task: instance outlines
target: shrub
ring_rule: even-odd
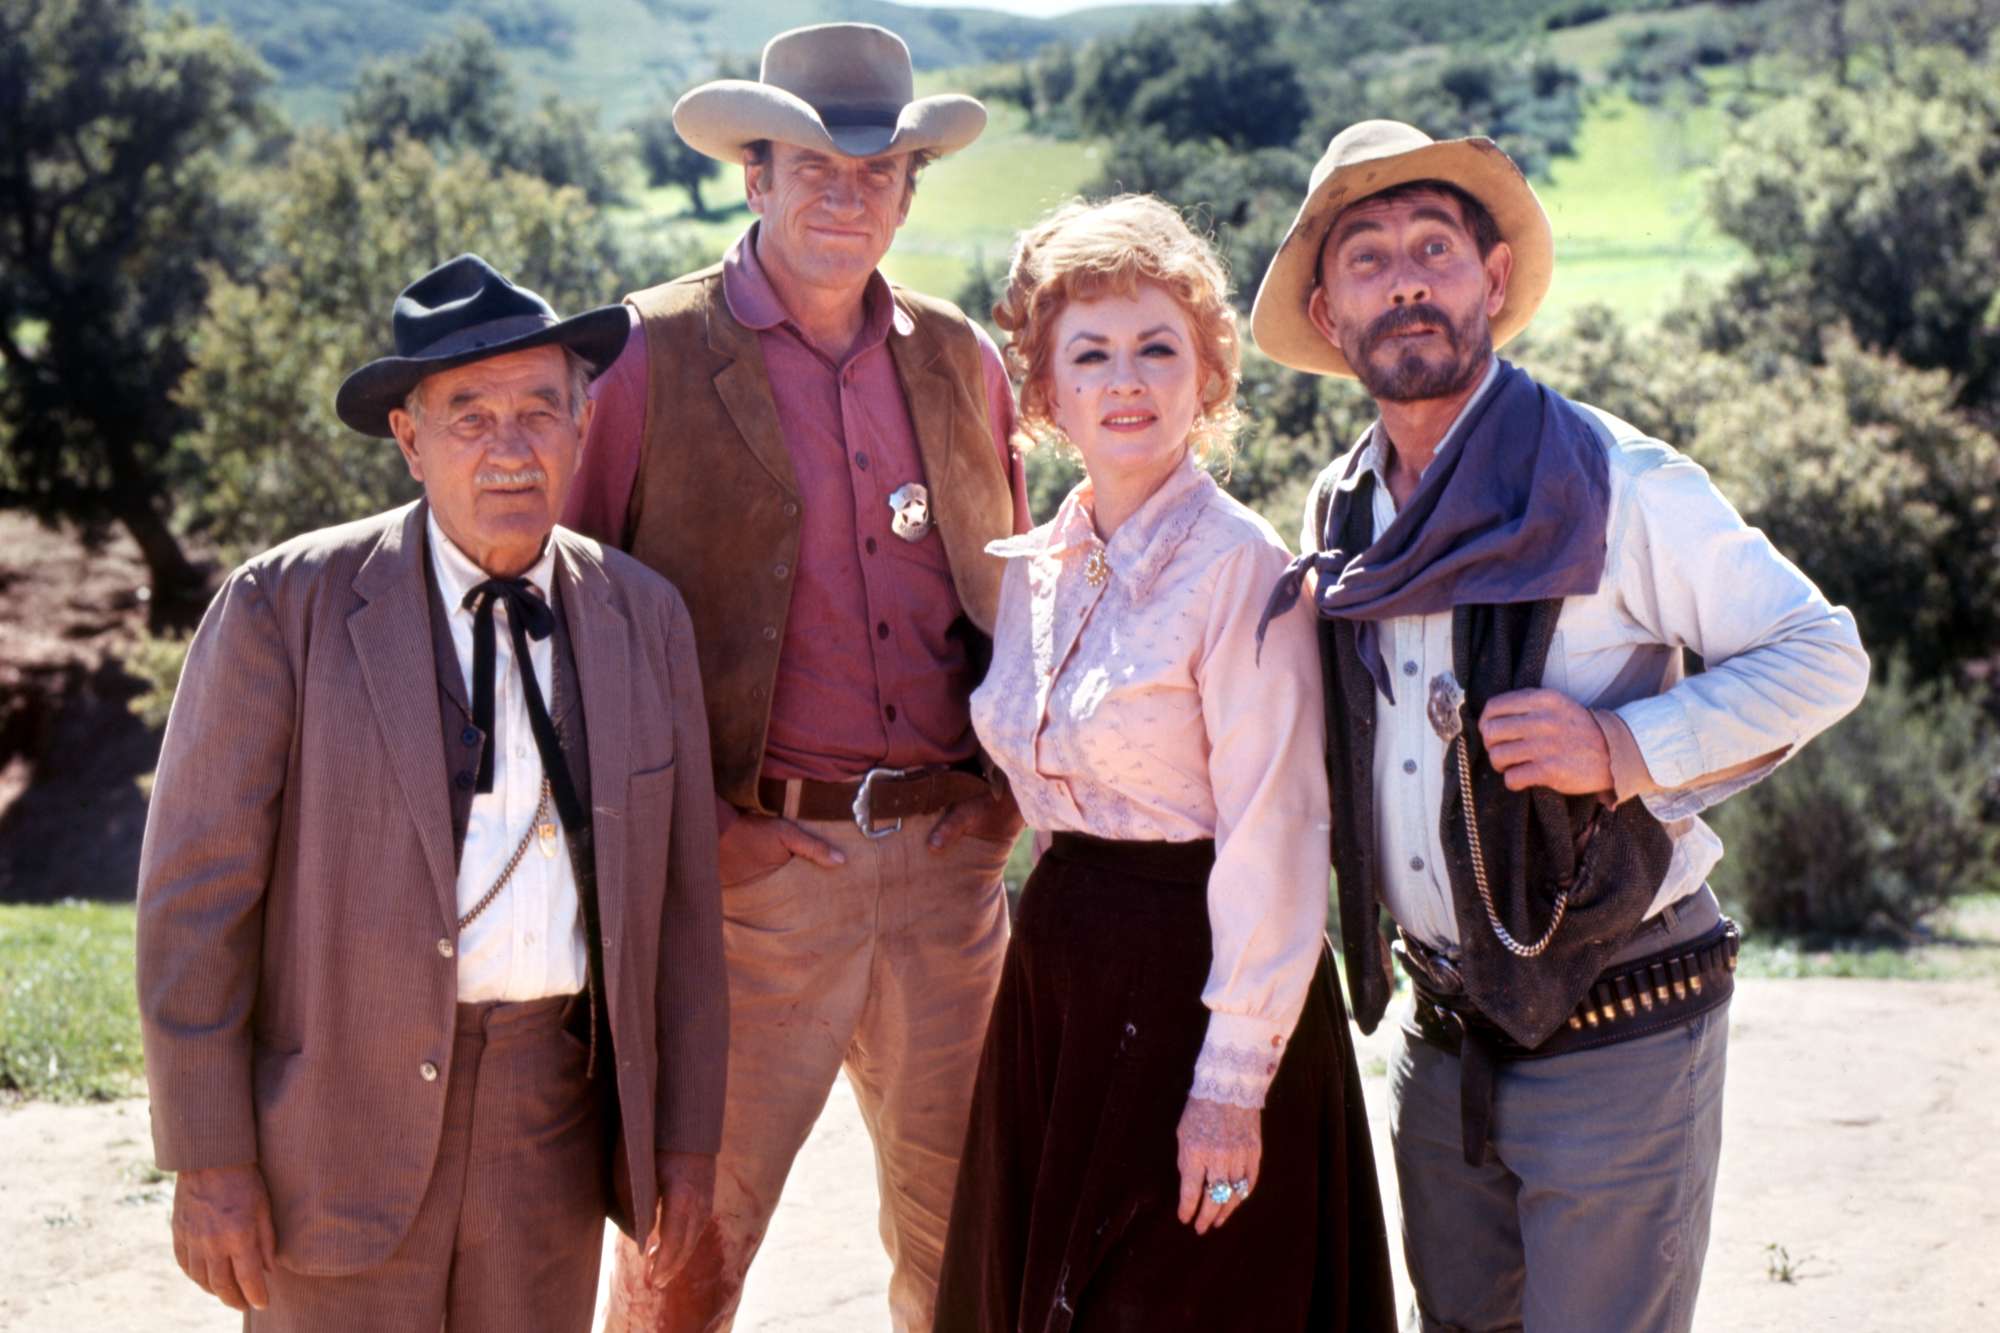
[[[1859,710],[1757,786],[1725,803],[1710,819],[1729,851],[1712,879],[1727,908],[1759,928],[1806,936],[1913,933],[1935,911],[1957,897],[2000,891],[2000,830],[1987,815],[2000,786],[2000,736],[1973,696],[1946,683],[1913,686],[1907,668],[1893,662],[1878,678]]]

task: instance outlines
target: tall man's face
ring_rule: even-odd
[[[1447,397],[1471,386],[1483,373],[1492,352],[1490,322],[1504,304],[1511,267],[1511,249],[1500,241],[1482,258],[1457,200],[1441,192],[1423,190],[1388,199],[1366,199],[1344,210],[1335,220],[1321,249],[1318,285],[1309,299],[1308,314],[1316,329],[1342,352],[1368,391],[1377,401],[1408,402]]]
[[[853,289],[866,282],[888,252],[896,231],[907,217],[913,195],[908,152],[857,158],[774,142],[767,164],[746,166],[746,193],[750,210],[760,216],[758,254],[760,262],[805,285],[838,290]]]

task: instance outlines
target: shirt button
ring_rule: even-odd
[[[613,942],[611,936],[607,935],[602,938],[602,944],[605,949],[611,949]]]
[[[1419,670],[1419,666],[1417,662],[1413,661],[1406,661],[1403,665],[1404,674],[1408,676],[1415,676]]]
[[[893,722],[897,719],[897,708],[892,704],[885,706],[885,715],[888,721]]]
[[[871,536],[865,539],[864,546],[866,553],[871,555],[877,552],[877,544],[876,539]]]
[[[458,773],[454,780],[456,787],[460,790],[469,790],[474,784],[474,775],[468,771]]]
[[[422,1079],[427,1082],[435,1082],[439,1075],[438,1065],[430,1061],[423,1061],[419,1068],[419,1073]]]
[[[789,572],[788,564],[780,563],[773,567],[773,574],[776,579],[783,580],[788,576]]]
[[[762,632],[763,638],[768,641],[774,641],[777,637],[777,631],[775,626],[765,626]]]
[[[878,639],[885,640],[889,637],[890,633],[889,626],[884,622],[878,622],[876,629]]]
[[[440,956],[448,959],[454,957],[455,949],[453,944],[449,938],[440,938],[437,942],[436,947]]]
[[[1412,871],[1422,871],[1424,868],[1424,862],[1422,858],[1418,856],[1412,856],[1409,863]]]
[[[526,746],[522,745],[517,745],[514,752],[517,758],[525,758],[527,754]]]
[[[468,746],[473,746],[479,743],[480,733],[476,728],[469,726],[464,728],[461,734],[462,743]]]
[[[1416,774],[1418,766],[1414,759],[1407,759],[1402,763],[1403,771],[1407,774]]]
[[[523,940],[526,945],[533,946],[537,941],[537,937],[534,931],[529,931],[524,933]]]
[[[867,470],[869,465],[867,455],[863,452],[857,452],[854,456],[854,462],[857,468],[861,470]]]
[[[783,507],[783,514],[787,517],[796,517],[799,513],[799,505],[794,502],[787,502]]]

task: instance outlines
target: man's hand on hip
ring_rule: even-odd
[[[959,802],[947,808],[933,826],[928,838],[928,846],[933,853],[940,853],[952,846],[960,837],[968,834],[995,842],[1013,843],[1024,824],[1010,791],[1003,786],[994,792]]]
[[[176,1177],[171,1226],[175,1257],[181,1268],[197,1284],[235,1310],[266,1309],[269,1303],[266,1274],[274,1265],[275,1239],[267,1188],[256,1165],[185,1170]]]
[[[734,820],[722,834],[718,845],[720,881],[724,888],[778,868],[798,855],[828,869],[845,863],[845,854],[790,820],[747,812]]]
[[[656,1168],[660,1200],[653,1229],[643,1246],[646,1282],[656,1289],[665,1287],[691,1257],[696,1243],[711,1219],[716,1173],[716,1158],[711,1154],[657,1153]]]
[[[1541,786],[1568,795],[1597,795],[1612,790],[1614,784],[1608,747],[1601,728],[1587,708],[1554,690],[1536,689],[1507,692],[1489,701],[1478,722],[1480,733],[1490,761],[1513,792]]]

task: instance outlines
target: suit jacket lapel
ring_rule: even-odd
[[[594,858],[603,933],[616,939],[622,925],[624,855],[626,850],[625,797],[629,772],[629,622],[605,594],[602,577],[566,544],[566,533],[555,536],[559,608],[567,626],[578,679],[578,694],[588,738]],[[607,968],[616,951],[606,950]]]
[[[797,482],[772,395],[757,333],[741,325],[730,313],[720,291],[721,279],[718,275],[716,298],[708,303],[708,345],[724,362],[713,378],[717,392],[748,449],[788,492],[796,497]]]
[[[401,527],[386,534],[355,576],[353,587],[366,603],[348,616],[349,632],[393,771],[420,839],[444,926],[457,919],[456,875],[446,771],[439,740],[442,725],[438,707],[436,663],[424,568],[426,507],[420,502],[411,507]]]

